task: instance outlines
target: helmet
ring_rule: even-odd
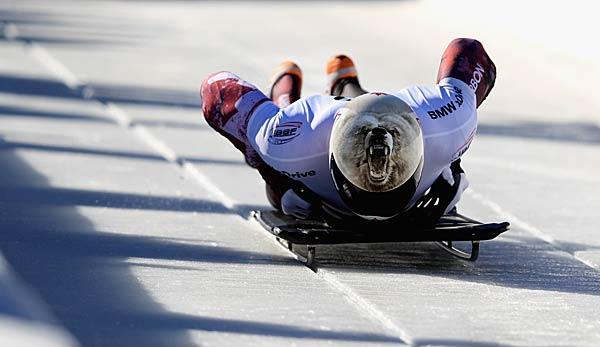
[[[334,183],[342,199],[354,213],[364,218],[381,220],[390,218],[404,211],[415,192],[420,180],[423,163],[423,136],[414,111],[402,100],[394,96],[381,93],[372,93],[359,96],[350,101],[336,114],[329,143],[330,170]]]

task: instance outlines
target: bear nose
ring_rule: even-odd
[[[385,128],[381,127],[376,127],[371,130],[374,136],[375,135],[384,135],[388,132],[387,131]]]

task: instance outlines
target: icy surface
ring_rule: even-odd
[[[499,2],[484,9],[476,2],[287,2],[11,1],[0,2],[0,250],[20,279],[36,292],[60,323],[84,346],[305,345],[524,346],[596,346],[600,344],[600,240],[595,222],[600,208],[599,101],[589,92],[596,89],[598,52],[585,47],[586,37],[599,30],[590,24],[562,25],[562,30],[576,30],[581,40],[570,40],[564,47],[543,36],[543,27],[558,35],[553,24],[569,6],[583,6],[583,2],[548,6],[549,16],[537,19],[534,31],[525,16],[508,11],[517,1]],[[479,37],[498,66],[497,85],[480,111],[479,133],[463,163],[472,185],[459,207],[463,213],[485,221],[510,220],[513,229],[492,242],[483,242],[477,263],[464,263],[449,257],[432,244],[324,247],[318,249],[319,272],[307,270],[246,217],[251,209],[268,207],[259,175],[244,165],[242,156],[202,120],[198,88],[207,73],[226,68],[264,88],[271,68],[282,59],[295,59],[305,72],[304,95],[324,90],[324,63],[331,54],[343,52],[355,58],[363,85],[370,90],[391,90],[434,82],[441,53],[452,37]],[[0,320],[0,331],[12,331],[10,324]],[[505,20],[487,18],[494,12]]]

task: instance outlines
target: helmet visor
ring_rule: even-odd
[[[408,204],[415,193],[420,180],[423,162],[423,158],[410,178],[403,184],[392,190],[383,192],[370,192],[360,188],[350,182],[342,173],[336,164],[334,156],[331,154],[330,163],[330,169],[336,188],[342,199],[351,210],[356,214],[364,218],[371,219],[387,219],[397,215],[406,209]]]

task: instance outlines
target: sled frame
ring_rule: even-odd
[[[316,246],[323,245],[339,245],[379,243],[414,242],[433,242],[444,251],[461,260],[473,262],[477,260],[480,253],[480,241],[493,239],[509,228],[509,223],[483,223],[459,214],[448,215],[441,218],[439,223],[432,228],[410,230],[399,233],[375,233],[367,234],[351,230],[333,229],[323,222],[298,220],[275,211],[252,211],[250,215],[255,220],[266,230],[274,236],[278,243],[294,254],[298,260],[308,267],[316,271]],[[470,243],[470,251],[465,251],[455,247],[454,241],[466,241]],[[298,246],[306,246],[306,252],[298,252]]]

